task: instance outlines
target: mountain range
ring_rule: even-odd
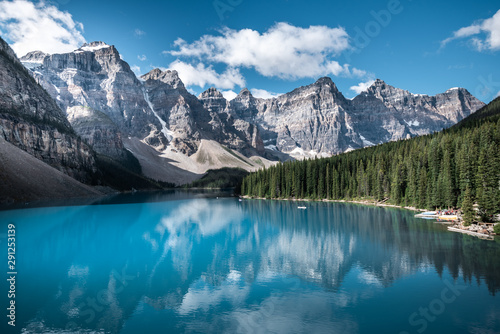
[[[251,171],[285,160],[334,155],[355,149],[431,133],[453,125],[485,105],[463,88],[453,88],[434,96],[414,94],[377,80],[365,91],[352,99],[345,98],[330,78],[324,77],[311,84],[274,98],[267,99],[255,98],[246,87],[233,100],[228,100],[213,87],[196,96],[187,90],[176,71],[154,69],[138,78],[114,46],[101,42],[89,43],[72,52],[61,54],[48,54],[38,51],[31,52],[19,59],[5,42],[1,39],[0,95],[0,122],[4,139],[35,157],[86,184],[99,183],[100,172],[95,160],[96,153],[126,166],[132,157],[140,163],[140,172],[151,179],[181,184],[196,180],[208,170],[224,167],[238,167]]]

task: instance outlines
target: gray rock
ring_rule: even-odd
[[[67,116],[72,126],[82,139],[88,144],[97,152],[113,158],[119,161],[124,161],[126,158],[126,154],[121,137],[121,133],[118,128],[108,116],[101,112],[87,107],[70,107],[67,111]]]
[[[378,79],[367,91],[348,101],[338,90],[330,78],[320,78],[313,84],[295,89],[291,92],[272,99],[254,99],[248,90],[243,90],[230,104],[230,112],[258,125],[265,143],[271,146],[275,145],[278,150],[297,156],[330,155],[377,144],[431,133],[451,126],[485,105],[463,88],[451,89],[435,96],[417,95],[391,86]]]
[[[0,135],[7,141],[35,157],[82,182],[89,183],[93,182],[97,169],[93,152],[74,132],[64,114],[47,92],[40,86],[36,82],[22,65],[10,47],[0,37]]]
[[[35,78],[52,96],[61,108],[69,115],[74,108],[88,108],[103,113],[113,121],[101,125],[99,131],[101,135],[93,137],[93,145],[99,153],[108,154],[115,149],[104,149],[107,143],[116,148],[123,147],[122,142],[112,142],[120,139],[121,135],[130,136],[135,136],[141,139],[158,137],[152,141],[162,148],[166,143],[161,132],[161,124],[150,109],[145,99],[142,84],[131,70],[128,64],[122,60],[116,48],[101,42],[92,42],[72,52],[62,54],[44,55],[36,52],[28,54],[20,59],[28,64]],[[37,68],[32,65],[35,59],[40,64]],[[82,137],[89,138],[87,133],[79,133]],[[105,125],[111,126],[108,130],[104,130]],[[116,129],[122,134],[117,136]],[[103,143],[96,143],[100,139]]]
[[[71,53],[48,55],[38,52],[30,53],[21,59],[30,67],[34,77],[41,83],[70,117],[71,110],[84,107],[105,114],[112,122],[90,122],[89,115],[85,120],[86,127],[75,126],[76,131],[99,152],[116,157],[120,157],[121,136],[134,136],[161,152],[169,146],[189,156],[196,152],[202,139],[211,139],[246,155],[264,155],[276,151],[297,157],[328,156],[359,148],[430,133],[451,126],[484,105],[463,88],[451,89],[435,96],[418,95],[391,86],[380,80],[352,100],[346,99],[329,77],[321,78],[312,84],[301,87],[275,98],[263,99],[253,97],[248,89],[243,89],[234,100],[228,101],[214,88],[209,88],[197,97],[188,92],[176,71],[153,69],[138,80],[114,47],[101,42],[92,42]],[[99,113],[95,113],[96,119],[100,119]]]

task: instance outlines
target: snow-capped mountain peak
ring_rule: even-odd
[[[80,48],[74,51],[75,52],[89,51],[92,52],[102,49],[111,47],[111,46],[101,41],[94,41],[96,42],[87,43],[83,44]]]

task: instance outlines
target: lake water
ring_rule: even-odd
[[[500,243],[446,231],[446,226],[413,217],[414,212],[399,209],[370,207],[353,204],[247,200],[175,192],[164,194],[123,196],[91,205],[21,209],[0,212],[2,267],[7,277],[7,224],[14,224],[16,235],[16,328],[7,325],[8,285],[2,279],[2,332],[50,333],[397,333],[500,333],[500,300],[497,295],[500,287]],[[297,209],[304,204],[307,210]]]

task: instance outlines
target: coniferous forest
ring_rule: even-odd
[[[437,133],[361,149],[328,158],[284,162],[248,175],[243,180],[241,190],[242,195],[271,198],[330,199],[334,200],[369,199],[400,205],[431,209],[438,208],[463,208],[465,212],[471,212],[473,203],[477,203],[482,221],[490,221],[494,214],[500,212],[500,97],[452,127]]]

